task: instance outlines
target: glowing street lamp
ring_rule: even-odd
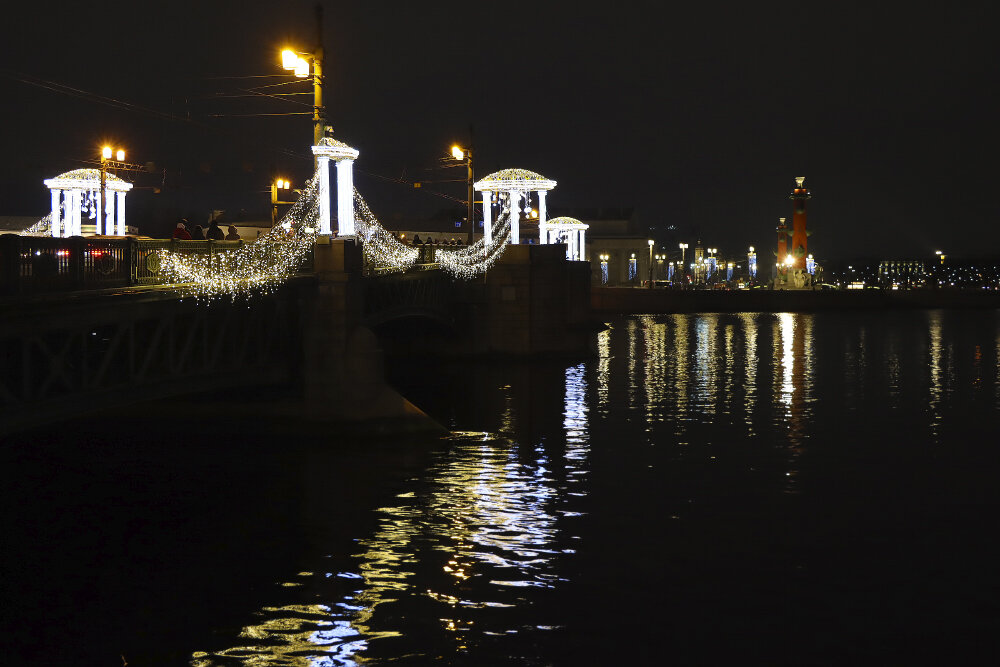
[[[467,217],[469,228],[467,244],[472,245],[474,241],[475,223],[474,188],[474,174],[473,153],[472,148],[456,145],[452,145],[451,154],[456,161],[463,162],[467,167]],[[484,200],[484,207],[487,205]]]
[[[314,102],[313,116],[314,134],[313,145],[317,145],[323,137],[326,123],[325,110],[322,99],[323,76],[322,72],[324,55],[322,32],[322,5],[316,4],[317,33],[317,45],[312,53],[295,51],[289,48],[284,49],[281,53],[282,68],[290,71],[298,78],[308,78],[310,71],[310,60],[312,65]],[[314,168],[318,163],[318,157],[314,157]]]
[[[271,224],[272,228],[276,224],[278,205],[283,205],[294,204],[294,202],[288,201],[279,201],[279,190],[285,191],[286,195],[290,189],[290,181],[278,177],[271,186],[271,203],[272,207],[271,214]]]
[[[106,145],[102,147],[101,158],[100,181],[100,199],[98,203],[97,214],[97,232],[102,232],[108,234],[111,230],[112,225],[110,220],[101,220],[106,217],[105,212],[112,210],[107,205],[107,171],[109,166],[124,166],[125,151],[120,148],[115,151],[109,146]],[[112,154],[116,155],[116,161],[112,161]],[[124,234],[124,229],[119,231]]]
[[[678,245],[682,252],[682,256],[680,266],[683,272],[685,269],[685,251],[690,245],[686,243],[679,243]]]
[[[601,264],[602,278],[602,284],[608,284],[608,263],[610,256],[607,254],[601,254],[599,256]]]

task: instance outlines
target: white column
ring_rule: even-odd
[[[80,214],[79,207],[79,199],[78,195],[79,191],[75,190],[69,190],[65,192],[66,215],[66,219],[64,227],[63,236],[68,237],[74,235],[78,219]]]
[[[318,186],[319,208],[319,215],[320,221],[318,234],[329,235],[332,233],[331,222],[330,179],[329,168],[329,158],[324,156],[318,156],[319,182]]]
[[[509,193],[510,199],[510,219],[511,231],[510,244],[519,244],[520,209],[520,193],[511,189]]]
[[[582,228],[579,232],[579,242],[578,259],[582,261],[586,261],[585,242],[585,238],[586,230]]]
[[[337,192],[338,214],[338,236],[355,236],[354,208],[353,165],[353,160],[349,159],[337,160]]]
[[[104,226],[104,216],[106,209],[105,202],[103,201],[102,194],[99,187],[94,190],[94,198],[97,204],[97,207],[95,219],[95,234],[99,235],[107,233],[106,228]]]
[[[115,233],[115,192],[109,189],[107,191],[107,201],[104,213],[104,218],[103,222],[104,234],[110,235]],[[101,221],[99,218],[98,223],[98,233],[100,233]]]
[[[51,235],[54,237],[60,237],[61,217],[61,207],[60,203],[62,191],[58,189],[51,189],[51,214],[50,218],[51,222]]]
[[[484,245],[489,246],[492,241],[492,191],[483,191],[483,208],[484,240]]]
[[[126,191],[119,191],[116,193],[117,201],[116,205],[117,227],[117,234],[123,236],[127,233],[125,214],[125,205]]]
[[[578,234],[576,229],[570,229],[568,236],[569,245],[568,248],[568,260],[574,261],[578,259]]]
[[[539,242],[542,244],[548,244],[548,231],[546,221],[546,196],[547,192],[544,190],[539,190],[537,193],[539,200]]]

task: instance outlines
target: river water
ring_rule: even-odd
[[[693,314],[620,319],[599,335],[595,359],[458,365],[420,357],[392,362],[394,385],[453,432],[445,440],[372,444],[343,442],[334,434],[318,443],[267,431],[265,417],[251,429],[226,429],[168,406],[146,428],[85,425],[56,426],[3,447],[7,643],[10,654],[32,664],[343,665],[365,664],[552,665],[669,663],[688,665],[980,664],[1000,658],[1000,545],[996,529],[1000,497],[1000,310],[868,312]]]

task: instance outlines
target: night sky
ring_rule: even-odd
[[[549,197],[549,208],[634,207],[639,225],[676,226],[679,236],[737,254],[747,246],[772,247],[778,217],[792,217],[787,195],[801,174],[812,192],[810,250],[821,260],[857,256],[931,256],[938,248],[956,256],[1000,252],[996,189],[997,12],[988,4],[865,3],[456,3],[365,2],[325,3],[326,109],[336,136],[360,150],[355,183],[388,228],[457,204],[428,190],[463,198],[461,183],[443,183],[417,191],[402,181],[462,178],[462,171],[435,168],[453,141],[466,142],[474,125],[478,176],[505,167],[529,168],[559,182]],[[210,209],[245,210],[248,218],[266,216],[269,182],[280,173],[299,185],[311,172],[309,116],[242,118],[233,114],[309,111],[307,107],[253,97],[225,97],[281,78],[221,78],[280,74],[278,50],[289,43],[310,50],[315,42],[314,1],[277,2],[31,3],[3,13],[0,215],[45,215],[50,197],[41,180],[86,165],[106,139],[127,149],[129,161],[154,164],[155,173],[139,174],[128,200],[130,221],[147,235],[165,235],[177,217],[206,218]],[[58,92],[25,82],[52,82],[81,92]]]

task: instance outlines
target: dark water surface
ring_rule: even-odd
[[[454,432],[442,441],[363,443],[269,433],[266,414],[256,424],[185,414],[173,404],[147,420],[60,425],[6,442],[3,448],[4,634],[9,664],[184,665],[508,664],[513,665],[641,664],[723,665],[984,664],[1000,659],[1000,484],[1000,311],[903,311],[879,313],[680,315],[617,320],[598,339],[599,357],[583,362],[448,364],[420,358],[391,364],[395,386]]]

